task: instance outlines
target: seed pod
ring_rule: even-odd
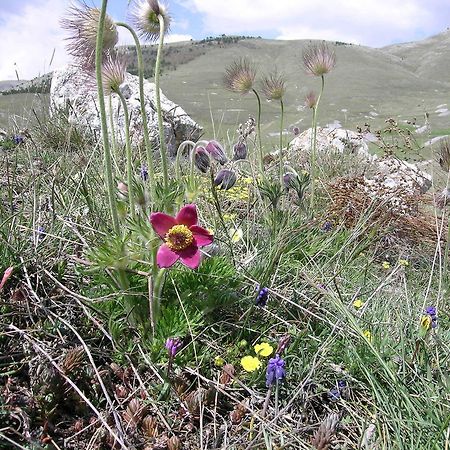
[[[232,188],[235,184],[237,180],[237,176],[236,175],[233,171],[227,169],[223,169],[218,172],[218,173],[215,179],[214,180],[214,185],[217,186],[221,189],[227,190]]]
[[[233,160],[242,160],[247,158],[247,147],[245,143],[243,142],[238,142],[238,143],[234,145],[233,150]]]
[[[217,141],[213,140],[211,141],[210,141],[206,147],[206,151],[217,161],[222,165],[226,163],[228,159],[225,154],[225,152],[223,148]]]
[[[209,154],[204,147],[197,147],[195,151],[194,157],[194,161],[196,168],[205,174],[208,170],[210,166],[210,159]]]

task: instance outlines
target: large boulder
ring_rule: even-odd
[[[76,66],[70,65],[54,72],[51,84],[50,97],[51,112],[62,108],[67,110],[71,122],[88,128],[97,133],[101,130],[96,88],[93,78],[89,78]],[[165,135],[170,155],[175,155],[179,144],[186,139],[197,140],[200,135],[202,129],[184,110],[161,93],[161,105],[163,114]],[[139,78],[127,72],[125,81],[121,86],[121,91],[126,99],[130,117],[130,132],[133,144],[137,145],[143,141],[143,132],[139,91]],[[144,80],[144,93],[150,136],[154,146],[159,142],[158,126],[156,108],[156,93],[155,84]],[[111,100],[113,114],[116,131],[119,141],[123,142],[125,135],[125,121],[123,109],[117,95],[113,94]],[[110,108],[108,99],[106,99],[106,107],[109,115]]]

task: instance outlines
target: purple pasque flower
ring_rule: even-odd
[[[182,340],[179,338],[167,338],[165,346],[168,351],[169,357],[170,358],[174,358],[182,346]]]
[[[226,157],[224,149],[220,143],[214,140],[210,140],[206,147],[206,150],[210,155],[213,158],[217,161],[222,165],[224,165],[228,160],[227,155]]]
[[[239,142],[234,145],[233,150],[233,158],[235,161],[238,160],[242,160],[246,159],[247,155],[247,145],[243,142]]]
[[[268,288],[266,287],[262,287],[264,288],[259,289],[259,291],[255,301],[255,304],[256,306],[265,307],[267,303],[269,292]]]
[[[266,386],[268,387],[272,385],[276,382],[280,381],[284,379],[286,375],[285,366],[285,361],[281,358],[279,354],[276,354],[275,358],[272,358],[269,360],[266,372]]]
[[[220,189],[227,190],[232,188],[235,184],[237,180],[237,176],[236,175],[233,171],[226,169],[221,169],[216,176],[214,180],[214,185],[220,188]]]
[[[210,166],[210,158],[209,154],[204,147],[200,146],[195,149],[194,156],[194,163],[198,170],[199,170],[205,174],[208,170]]]

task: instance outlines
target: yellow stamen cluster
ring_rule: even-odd
[[[172,250],[178,251],[183,250],[190,246],[194,240],[193,234],[186,225],[175,225],[166,233],[165,237],[165,241],[168,247]]]

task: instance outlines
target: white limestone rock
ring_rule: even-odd
[[[50,98],[51,110],[63,108],[68,110],[70,122],[87,127],[99,135],[101,130],[96,88],[93,79],[89,79],[78,67],[70,65],[54,72],[51,84]],[[175,155],[178,145],[186,139],[197,140],[200,135],[202,129],[180,106],[169,100],[161,91],[161,103],[163,115],[166,141],[170,155]],[[139,91],[139,77],[127,73],[125,81],[121,86],[121,90],[127,101],[130,117],[130,132],[133,144],[137,145],[143,141],[143,135]],[[144,80],[144,93],[150,136],[155,148],[158,142],[158,130],[157,115],[155,107],[156,101],[156,92],[154,83]],[[123,142],[125,135],[125,123],[123,109],[117,95],[111,95],[112,107],[116,131],[120,141]],[[109,99],[106,97],[106,107],[109,115]]]

